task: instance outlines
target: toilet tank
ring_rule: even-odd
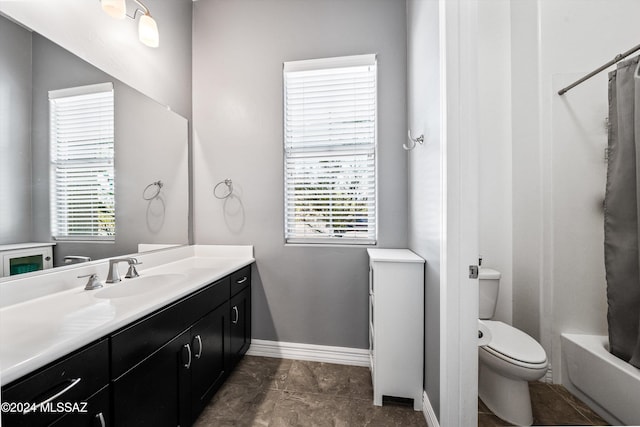
[[[480,268],[478,276],[479,280],[479,319],[491,319],[494,315],[498,298],[499,286],[499,282],[502,274],[496,270],[488,268]]]

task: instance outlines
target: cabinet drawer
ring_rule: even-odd
[[[251,264],[237,271],[230,276],[231,284],[231,297],[244,289],[251,284]]]
[[[227,301],[229,294],[229,278],[227,277],[152,314],[116,333],[111,336],[111,350],[112,378],[116,379],[148,357],[177,335],[186,329],[213,309]]]
[[[78,403],[85,402],[92,395],[109,383],[109,360],[108,341],[105,339],[58,361],[48,368],[20,380],[2,391],[2,402],[38,404],[49,401],[41,408],[26,414],[11,412],[2,413],[2,425],[6,427],[17,426],[34,426],[47,425],[63,415],[55,412],[56,402],[63,402]]]
[[[110,408],[109,387],[105,387],[99,392],[90,398],[88,400],[85,408],[86,412],[72,412],[68,413],[48,427],[104,427],[112,425],[110,415]]]

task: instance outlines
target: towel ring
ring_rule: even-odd
[[[416,138],[411,137],[411,132],[409,128],[408,133],[409,145],[405,144],[403,144],[403,148],[407,151],[413,150],[415,148],[417,143],[418,143],[422,145],[424,142],[424,134],[422,134]]]
[[[218,199],[225,199],[229,197],[232,193],[233,191],[233,187],[232,180],[230,179],[224,179],[226,180],[220,182],[215,185],[213,192],[214,196]],[[227,186],[227,193],[224,195],[220,196],[218,193],[218,188],[223,184]]]
[[[162,188],[164,184],[159,180],[157,181],[150,183],[152,184],[147,185],[143,191],[143,199],[147,201],[153,200],[154,199],[159,195]],[[147,195],[151,193],[150,190],[148,193],[148,190],[153,187],[156,187],[155,192],[150,196]]]

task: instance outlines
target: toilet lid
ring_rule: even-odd
[[[509,325],[499,321],[489,321],[483,320],[491,334],[491,340],[487,347],[511,359],[532,364],[545,363],[547,360],[545,351],[539,343],[530,336],[523,332]]]

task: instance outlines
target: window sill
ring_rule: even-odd
[[[58,243],[86,243],[107,244],[115,244],[115,239],[90,239],[70,238],[52,238],[52,241]]]
[[[322,247],[333,248],[362,248],[364,249],[373,247],[377,247],[377,242],[369,242],[355,243],[351,242],[345,243],[329,243],[307,242],[285,242],[284,245],[286,247],[313,247],[318,248]]]

